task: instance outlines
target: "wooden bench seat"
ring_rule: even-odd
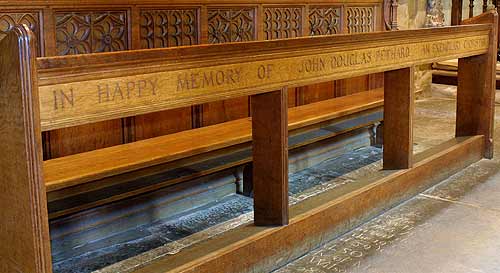
[[[44,174],[47,193],[111,176],[161,164],[204,153],[244,143],[250,142],[252,137],[250,117],[219,124],[122,145],[50,160],[44,162]],[[295,130],[351,114],[370,109],[379,108],[383,105],[383,90],[376,90],[319,102],[289,109],[289,130]]]

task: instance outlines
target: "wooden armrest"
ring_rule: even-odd
[[[220,124],[181,132],[136,142],[50,160],[44,162],[44,172],[47,192],[55,191],[111,176],[165,163],[251,141],[251,118],[244,118]],[[364,92],[348,96],[328,100],[289,109],[289,130],[294,130],[369,109],[383,106],[383,89],[374,91]]]

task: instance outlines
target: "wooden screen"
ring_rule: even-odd
[[[81,5],[69,0],[48,1],[36,0],[32,1],[8,1],[0,3],[0,39],[16,24],[23,23],[33,30],[39,39],[38,48],[39,56],[52,56],[74,54],[84,54],[135,49],[157,48],[206,44],[264,40],[320,35],[379,31],[384,29],[384,0],[355,0],[349,1],[333,0],[302,1],[280,0],[243,1],[233,5],[230,1],[186,0],[180,1],[152,0],[145,4],[138,0],[90,0]],[[125,143],[241,118],[249,116],[249,97],[244,97],[130,118],[102,122],[95,124],[55,130],[44,134],[44,158],[49,159]],[[291,107],[378,88],[384,85],[381,75],[369,75],[346,80],[317,84],[289,90],[289,103]]]

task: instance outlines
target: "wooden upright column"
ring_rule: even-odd
[[[289,219],[288,210],[288,149],[287,90],[283,90],[262,94],[252,96],[251,100],[252,116],[253,152],[253,168],[254,212],[255,224],[259,226],[269,226],[284,225],[288,224]]]
[[[44,186],[42,168],[42,155],[38,92],[36,83],[35,64],[35,58],[36,50],[32,35],[26,26],[21,26],[13,29],[0,43],[0,155],[0,272],[51,273],[51,261],[46,194]]]
[[[464,58],[459,59],[458,68],[457,112],[456,119],[456,137],[464,136],[485,135],[485,149],[484,154],[485,158],[493,158],[494,109],[496,82],[496,68],[498,20],[498,13],[489,13],[482,16],[478,16],[472,20],[467,20],[464,24],[470,24],[491,23],[493,28],[490,35],[490,41],[488,53],[481,55]]]
[[[463,0],[452,0],[451,25],[460,25],[460,24],[462,20],[462,14]]]
[[[383,163],[384,169],[404,169],[412,167],[413,147],[413,136],[412,123],[414,108],[414,84],[413,80],[414,74],[414,67],[385,72],[384,83],[385,88],[384,99],[384,140]]]

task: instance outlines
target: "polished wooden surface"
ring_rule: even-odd
[[[472,56],[486,53],[488,49],[489,34],[491,29],[490,25],[476,25],[457,28],[442,28],[349,35],[327,36],[263,42],[253,42],[134,51],[58,57],[38,59],[42,129],[48,130],[137,115],[261,93],[285,86],[294,87],[320,82],[352,77],[455,58]],[[227,56],[226,52],[232,52],[231,56]]]
[[[251,119],[245,118],[217,125],[192,130],[132,143],[50,160],[44,162],[44,174],[47,191],[51,192],[59,189],[66,188],[122,173],[130,172],[139,169],[173,161],[180,158],[186,158],[190,156],[251,141]],[[383,105],[383,89],[319,102],[290,109],[289,114],[289,130],[296,130],[316,124],[320,124],[326,121],[371,109],[376,109]]]
[[[252,165],[253,171],[252,180],[254,192],[254,221],[256,225],[263,226],[271,226],[284,225],[288,224],[289,219],[288,210],[289,206],[288,199],[288,109],[288,91],[285,89],[276,91],[252,96],[252,149],[253,161]]]
[[[138,49],[171,47],[309,36],[345,33],[355,33],[393,29],[397,26],[394,1],[372,0],[331,0],[305,1],[277,0],[249,1],[178,0],[174,1],[158,0],[89,0],[76,2],[69,0],[8,0],[0,2],[0,38],[16,23],[25,23],[34,31],[39,41],[38,56],[50,56],[104,52]],[[97,123],[44,132],[44,158],[49,159],[103,148],[215,124],[249,116],[249,97],[243,97],[211,102],[200,105],[153,113],[122,119],[104,121]],[[289,88],[290,106],[301,105],[323,98],[327,99],[368,90],[362,83],[373,80],[366,76],[355,80],[346,80],[314,87]],[[291,25],[289,29],[281,27]]]
[[[393,169],[404,169],[411,168],[413,164],[412,160],[413,156],[413,124],[415,91],[415,72],[413,67],[385,72],[384,114],[384,142],[383,165],[384,169],[388,170]]]
[[[0,43],[0,115],[2,119],[0,126],[0,150],[2,154],[0,158],[0,175],[2,179],[0,187],[0,272],[51,273],[51,261],[46,196],[45,187],[43,181],[41,136],[39,114],[39,104],[37,95],[36,72],[34,58],[36,53],[32,37],[26,27],[20,27],[8,34]]]
[[[482,55],[459,59],[458,74],[456,136],[485,135],[485,158],[493,158],[493,144],[495,100],[496,74],[498,35],[498,14],[489,12],[465,21],[462,24],[473,24],[489,22],[493,22],[493,29],[490,35],[488,52]]]

